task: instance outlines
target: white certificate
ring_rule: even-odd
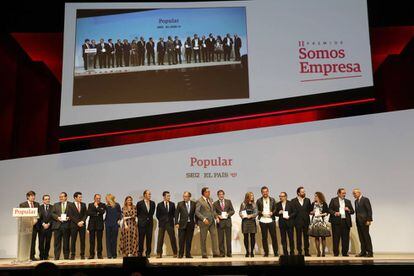
[[[179,49],[180,46],[178,45],[176,45],[176,49]]]
[[[61,221],[66,221],[67,219],[67,214],[63,213],[62,213],[60,217],[61,219]]]
[[[223,219],[227,219],[228,217],[228,216],[227,212],[221,212],[221,216]]]
[[[269,216],[270,217],[272,213],[269,211],[263,211],[262,214],[266,216]]]
[[[345,213],[345,209],[344,208],[340,208],[339,213],[340,211],[341,218],[345,218],[346,217]]]
[[[245,210],[244,209],[241,213],[243,218],[247,218],[247,211]]]
[[[284,219],[288,219],[289,217],[288,211],[283,211],[283,217]]]

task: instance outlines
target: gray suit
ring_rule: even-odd
[[[223,256],[225,255],[224,240],[225,235],[227,253],[226,255],[230,257],[232,255],[231,244],[232,222],[231,217],[235,212],[231,201],[227,199],[224,199],[224,209],[221,205],[220,200],[215,201],[213,205],[215,211],[218,217],[223,212],[227,212],[228,218],[226,219],[220,219],[217,225],[219,247],[220,255]]]
[[[218,248],[217,231],[215,224],[215,219],[217,216],[214,211],[213,204],[210,199],[206,200],[202,196],[196,203],[196,208],[195,213],[199,221],[198,222],[200,229],[200,239],[202,255],[203,257],[207,257],[206,240],[207,236],[207,232],[210,232],[210,236],[212,241],[212,246],[213,256],[219,256]],[[206,218],[209,223],[207,224],[203,223]]]

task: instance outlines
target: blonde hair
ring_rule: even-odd
[[[108,194],[107,193],[106,198],[108,202],[108,205],[112,207],[115,207],[116,204],[115,197],[113,194]]]
[[[250,203],[250,197],[253,196],[253,202],[254,200],[254,196],[253,192],[247,192],[245,195],[244,203],[246,204]]]

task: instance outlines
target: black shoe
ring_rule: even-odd
[[[70,259],[71,260],[75,260],[75,256],[71,256]]]
[[[203,259],[207,259],[209,257],[207,256],[202,256]]]
[[[98,259],[103,259],[103,256],[102,255],[98,255]]]
[[[345,257],[349,257],[349,255],[348,254],[344,254],[341,256]]]
[[[189,255],[185,257],[188,258],[190,259],[193,258],[191,255]]]
[[[311,257],[311,254],[309,252],[305,252],[305,256],[307,257]]]
[[[181,259],[183,258],[183,255],[179,255],[178,258]]]
[[[145,256],[146,258],[150,258],[152,256],[150,254],[146,254]]]
[[[94,259],[94,256],[89,256],[88,259]]]
[[[251,252],[250,257],[254,257],[254,253],[252,253]]]
[[[85,256],[81,256],[81,258],[80,256],[81,260],[85,260]]]
[[[275,252],[274,255],[274,257],[278,257],[279,256],[278,252]]]
[[[246,252],[245,257],[249,257],[249,253],[247,253]]]
[[[31,261],[38,261],[38,259],[34,257],[33,258],[32,256]]]
[[[301,256],[302,254],[302,252],[298,252],[298,255]]]
[[[354,256],[356,257],[366,257],[366,254],[361,253],[356,255]]]
[[[372,258],[375,256],[372,254],[368,254],[366,255],[365,256],[365,257]]]
[[[225,254],[221,254],[218,256],[224,258],[225,256]]]
[[[232,254],[227,254],[227,257],[232,257]]]
[[[321,253],[323,254],[320,256],[325,257],[325,253]]]
[[[217,258],[224,257],[224,254],[223,256],[219,255],[213,255],[213,258]]]
[[[263,257],[268,257],[269,255],[268,254],[264,254]]]

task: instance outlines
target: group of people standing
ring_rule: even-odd
[[[162,192],[163,200],[157,204],[151,200],[151,192],[145,189],[143,198],[134,205],[132,196],[126,196],[122,209],[112,194],[105,195],[106,204],[101,202],[101,195],[95,193],[93,202],[87,205],[82,202],[82,193],[77,192],[73,194],[74,202],[68,202],[66,192],[60,193],[58,203],[50,205],[50,195],[44,195],[42,204],[35,202],[35,194],[32,190],[26,194],[27,200],[19,205],[23,208],[38,208],[39,216],[33,228],[32,244],[30,253],[31,259],[35,260],[35,246],[37,235],[39,235],[39,243],[40,259],[48,260],[52,231],[54,235],[54,259],[59,260],[62,246],[65,259],[75,259],[76,243],[78,235],[80,239],[80,258],[85,259],[85,233],[88,232],[90,243],[89,258],[93,259],[97,253],[98,258],[102,258],[102,240],[104,228],[106,232],[107,258],[116,258],[118,234],[121,233],[119,249],[123,256],[151,256],[151,246],[155,215],[158,221],[157,258],[162,258],[165,232],[169,235],[173,256],[180,258],[191,258],[191,246],[195,228],[199,226],[201,252],[202,258],[208,258],[206,245],[208,233],[210,233],[213,257],[232,257],[232,216],[236,213],[231,200],[226,198],[223,189],[217,192],[218,199],[213,202],[209,187],[204,187],[201,191],[201,197],[196,201],[191,200],[191,193],[187,191],[183,193],[183,200],[176,205],[171,200],[171,194],[167,191]],[[295,255],[295,242],[294,233],[296,233],[296,250],[299,255],[311,256],[309,250],[309,237],[314,237],[318,257],[325,256],[326,246],[326,238],[332,235],[334,256],[339,256],[339,243],[342,247],[342,256],[348,256],[350,230],[352,226],[351,215],[356,214],[356,222],[362,251],[356,256],[363,257],[373,257],[373,252],[369,229],[372,219],[372,211],[369,199],[363,196],[358,188],[353,190],[355,210],[350,200],[346,199],[346,191],[342,188],[338,189],[336,197],[332,198],[328,205],[322,192],[315,192],[313,202],[307,198],[304,187],[299,187],[295,198],[289,201],[286,192],[280,192],[278,202],[270,196],[269,187],[263,186],[261,190],[261,197],[255,201],[253,192],[247,192],[238,213],[242,221],[241,228],[244,237],[245,257],[254,257],[257,228],[260,227],[264,256],[269,256],[268,236],[270,235],[274,256],[278,256],[277,224],[280,232],[283,255]],[[178,247],[176,237],[176,228],[178,232]],[[95,239],[97,246],[95,252]]]
[[[196,62],[194,63],[221,61],[223,56],[224,61],[229,61],[234,50],[234,61],[241,61],[240,50],[242,46],[242,39],[236,34],[232,37],[229,33],[223,38],[219,35],[215,38],[212,33],[207,37],[204,35],[200,37],[196,34],[192,37],[187,37],[183,44],[178,36],[173,37],[169,35],[166,41],[161,36],[156,44],[151,36],[147,42],[143,37],[133,39],[130,43],[127,38],[123,40],[119,39],[115,43],[109,38],[106,43],[104,39],[100,39],[98,43],[93,39],[86,39],[82,45],[82,54],[85,70],[89,70],[93,63],[93,68],[97,68],[97,61],[100,68],[107,68],[135,66],[141,66],[145,65],[145,56],[147,60],[147,65],[155,65],[155,54],[157,54],[157,65],[164,65],[166,56],[169,65],[181,63],[185,57],[186,63]],[[184,48],[184,57],[182,58]]]

